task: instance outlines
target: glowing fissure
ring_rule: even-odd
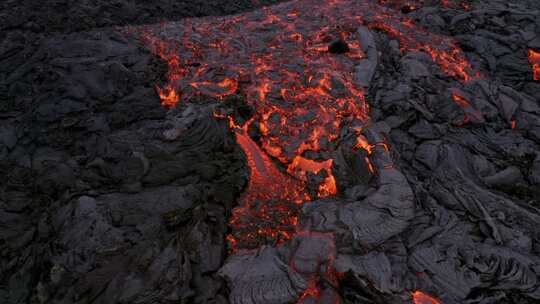
[[[278,244],[291,238],[295,232],[299,205],[311,198],[304,191],[305,186],[304,182],[295,179],[281,172],[272,161],[244,131],[236,128],[235,133],[236,139],[246,156],[250,173],[248,186],[239,203],[239,207],[234,209],[230,222],[235,231],[228,238],[233,248],[256,248],[262,243],[267,243],[273,241]]]
[[[422,7],[425,1],[421,0],[378,0],[378,3],[389,6],[395,9],[400,9],[403,11],[413,11]],[[468,11],[472,9],[471,4],[466,1],[460,0],[438,0],[439,4],[444,8],[449,9],[462,9]]]
[[[144,43],[169,64],[168,83],[157,90],[164,106],[169,107],[198,95],[205,95],[218,98],[240,93],[255,110],[254,116],[244,126],[237,126],[232,117],[217,115],[215,117],[228,119],[240,146],[246,155],[250,173],[248,186],[230,220],[232,231],[227,237],[232,251],[256,248],[264,244],[279,244],[299,233],[297,224],[300,207],[308,201],[337,194],[339,189],[333,173],[333,154],[344,130],[352,130],[358,138],[355,149],[364,149],[370,153],[373,147],[360,134],[369,119],[369,109],[364,96],[364,88],[358,87],[354,80],[355,66],[366,57],[356,30],[362,25],[383,31],[400,42],[402,52],[413,51],[427,52],[445,75],[464,82],[479,77],[458,47],[451,39],[429,33],[396,11],[372,1],[334,0],[330,1],[296,0],[240,15],[191,19],[138,29]],[[337,54],[329,53],[329,45],[336,40],[347,43],[348,51]],[[316,288],[311,286],[302,297],[319,295]],[[248,129],[259,134],[257,142],[248,136]],[[466,106],[466,100],[459,97],[453,99],[461,106]],[[374,168],[366,156],[369,167],[372,172]]]
[[[484,120],[482,112],[474,108],[466,98],[456,93],[455,93],[451,95],[453,99],[459,106],[459,107],[463,109],[464,115],[464,119],[463,123],[467,123],[472,120],[471,119],[475,122],[483,122]]]
[[[540,81],[540,51],[536,51],[532,49],[528,49],[528,59],[533,71],[533,79],[536,81]]]

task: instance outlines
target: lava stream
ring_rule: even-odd
[[[168,83],[158,90],[163,106],[170,107],[199,95],[221,98],[235,94],[242,95],[255,112],[253,118],[242,127],[231,123],[238,143],[245,153],[250,171],[249,184],[230,220],[232,232],[227,238],[233,250],[256,248],[265,244],[279,244],[299,233],[296,225],[300,207],[309,200],[338,194],[339,186],[333,174],[333,154],[338,147],[340,138],[351,132],[359,138],[356,147],[369,151],[373,147],[359,134],[369,119],[369,109],[364,96],[364,89],[355,85],[355,67],[366,57],[359,42],[357,28],[363,26],[382,31],[400,42],[401,52],[418,51],[426,52],[447,76],[464,82],[479,77],[454,41],[448,38],[430,33],[403,16],[400,12],[381,5],[373,0],[334,0],[321,2],[317,0],[294,0],[282,4],[234,16],[198,18],[132,29],[150,49],[169,64]],[[427,303],[428,296],[415,292],[415,303]],[[466,99],[454,97],[455,101],[464,108],[471,108]],[[343,52],[333,52],[330,46],[335,42],[345,47]],[[256,142],[248,136],[248,128],[259,135]],[[305,294],[318,297],[318,290],[308,289]],[[534,52],[529,58],[536,58]]]
[[[528,55],[529,63],[531,64],[533,72],[533,79],[537,81],[540,81],[540,51],[536,51],[532,49],[528,49]]]
[[[248,104],[256,110],[253,126],[258,130],[261,159],[273,158],[277,160],[295,182],[297,190],[305,193],[287,201],[336,195],[338,186],[332,172],[332,154],[344,129],[358,129],[367,122],[369,109],[365,100],[363,88],[356,87],[354,79],[355,65],[366,57],[359,42],[357,28],[362,25],[381,30],[400,41],[402,51],[423,51],[429,54],[445,74],[463,81],[479,77],[455,43],[448,38],[432,34],[417,26],[399,12],[380,5],[373,1],[334,0],[323,3],[313,0],[297,0],[235,16],[188,19],[178,22],[140,28],[142,39],[153,51],[169,63],[168,84],[158,90],[164,105],[170,106],[200,94],[221,98],[238,93],[244,95]],[[268,242],[272,243],[292,234],[265,228],[256,228],[253,232],[228,237],[234,247],[245,248],[256,247]],[[236,213],[267,217],[264,209],[252,214],[246,210],[260,204],[246,200],[260,198],[265,196],[248,192],[269,190],[286,193],[286,189],[278,190],[273,187],[248,187],[245,203]],[[347,51],[336,55],[328,51],[332,41],[341,41],[347,45]],[[247,156],[260,152],[252,148],[246,151],[248,135],[236,135]],[[250,167],[253,178],[259,176],[258,170],[263,167]],[[307,188],[317,189],[315,193],[307,194]],[[296,211],[290,210],[290,217],[294,220]],[[232,220],[233,230],[240,228]],[[278,180],[283,180],[283,172]],[[275,178],[269,177],[268,183]]]
[[[248,188],[240,200],[239,207],[234,209],[230,224],[234,229],[233,235],[227,238],[235,248],[252,248],[257,247],[262,243],[267,243],[271,239],[278,243],[288,240],[294,234],[297,220],[296,206],[310,199],[304,190],[304,183],[286,175],[276,168],[272,161],[242,129],[235,129],[236,139],[246,156],[250,173]],[[237,244],[238,240],[242,240],[243,244]]]
[[[413,300],[414,304],[442,304],[440,301],[420,291],[415,291],[413,294]]]

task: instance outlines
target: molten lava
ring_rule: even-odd
[[[415,291],[412,296],[413,296],[413,300],[414,304],[442,304],[440,301],[420,291]]]
[[[163,88],[158,87],[156,88],[160,97],[163,106],[167,107],[171,107],[177,104],[180,98],[178,92],[169,85],[168,85]]]
[[[245,125],[237,126],[232,117],[217,114],[215,118],[227,118],[238,143],[245,153],[250,171],[249,184],[230,220],[232,234],[227,237],[232,250],[256,248],[264,244],[278,244],[299,234],[297,220],[302,204],[314,199],[338,194],[338,186],[333,173],[333,155],[342,136],[351,130],[358,138],[356,149],[365,149],[370,153],[373,147],[359,134],[369,119],[369,109],[364,96],[364,89],[355,84],[355,66],[366,57],[357,30],[360,25],[383,31],[400,42],[402,52],[425,51],[447,76],[467,81],[479,76],[454,42],[447,38],[432,34],[417,26],[399,12],[369,0],[294,0],[267,8],[239,15],[190,19],[153,26],[143,26],[134,31],[150,49],[168,63],[168,84],[157,90],[164,106],[170,107],[199,95],[221,98],[235,94],[242,95],[256,113]],[[319,292],[315,284],[307,289],[303,297],[319,298]],[[248,134],[248,130],[259,135],[256,142]],[[373,166],[366,156],[369,169],[374,172]],[[464,100],[457,98],[456,103],[465,104]]]
[[[291,269],[306,279],[308,283],[308,287],[304,291],[299,298],[296,304],[305,304],[309,303],[320,304],[337,304],[341,303],[340,298],[332,289],[338,286],[338,278],[341,274],[336,272],[334,268],[334,263],[336,256],[335,238],[333,233],[329,233],[304,231],[299,231],[296,241],[299,242],[299,247],[295,249],[302,251],[300,258],[300,263],[298,263],[294,254],[290,264]],[[315,251],[312,246],[309,253],[301,249],[303,240],[307,240],[308,243],[317,243]],[[309,264],[305,263],[306,256],[310,260]],[[324,282],[324,284],[319,283]]]
[[[230,223],[235,229],[228,239],[235,248],[255,248],[265,243],[272,241],[279,243],[290,238],[294,234],[297,221],[297,213],[299,205],[310,199],[304,190],[305,186],[303,182],[290,177],[279,170],[272,161],[242,129],[235,129],[237,142],[245,153],[250,171],[250,175],[248,187],[241,199],[238,207],[234,209]],[[242,244],[237,243],[242,240]]]
[[[279,242],[292,236],[299,205],[311,199],[338,194],[337,184],[332,171],[332,155],[343,129],[355,130],[357,137],[367,121],[369,109],[364,97],[364,91],[354,81],[355,64],[366,57],[359,42],[357,28],[362,25],[381,30],[400,41],[402,51],[423,51],[429,54],[446,75],[465,81],[479,76],[453,41],[447,38],[432,34],[417,26],[409,19],[400,17],[401,13],[371,1],[333,0],[322,3],[314,0],[297,0],[235,16],[185,19],[180,22],[140,28],[142,39],[156,54],[169,63],[168,84],[158,90],[163,105],[169,107],[199,94],[220,98],[234,94],[242,94],[257,112],[247,125],[237,128],[237,140],[248,158],[251,177],[247,191],[231,222],[233,233],[229,240],[234,249],[255,248],[265,243]],[[255,128],[261,136],[257,143],[247,136],[247,127]],[[456,102],[463,106],[467,101],[455,97]],[[339,52],[331,52],[335,45],[341,46]],[[355,147],[370,149],[368,143]],[[373,172],[373,167],[366,157],[369,167]],[[272,226],[271,221],[278,223]]]
[[[531,64],[533,72],[533,79],[537,81],[540,81],[540,51],[536,51],[532,49],[528,49],[528,55],[529,63]]]
[[[472,120],[472,121],[476,123],[485,121],[482,112],[472,107],[470,103],[466,98],[455,93],[452,96],[453,100],[461,107],[464,112],[465,117],[463,123],[467,123]]]
[[[420,8],[424,5],[425,0],[378,0],[378,3],[389,6],[395,9],[400,9],[404,13],[408,13],[412,11],[416,10]],[[439,0],[440,5],[444,8],[449,9],[462,9],[469,12],[472,8],[471,4],[467,1],[459,0]]]
[[[379,29],[383,30],[400,41],[402,51],[423,51],[430,55],[433,60],[440,66],[443,72],[449,76],[457,78],[464,81],[468,81],[480,77],[480,73],[475,71],[455,42],[448,38],[427,33],[424,29],[419,28],[415,26],[409,18],[402,21],[396,26],[395,16],[386,14],[376,15],[374,22],[369,24],[371,28]]]

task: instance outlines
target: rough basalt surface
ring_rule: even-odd
[[[417,290],[434,297],[441,303],[524,304],[540,302],[540,81],[534,81],[527,50],[540,50],[540,13],[537,1],[496,1],[467,1],[467,5],[443,5],[442,1],[410,1],[406,9],[402,1],[371,1],[378,5],[386,5],[433,33],[452,37],[482,77],[464,82],[444,74],[440,66],[423,50],[401,52],[399,40],[382,30],[361,26],[356,33],[366,55],[356,66],[355,82],[366,90],[366,100],[370,106],[370,124],[361,133],[374,146],[370,152],[336,149],[333,168],[340,194],[305,203],[298,215],[298,232],[282,245],[268,244],[256,249],[231,252],[226,238],[231,232],[229,219],[247,185],[250,174],[246,158],[227,119],[218,119],[216,113],[232,113],[238,121],[246,103],[241,94],[221,99],[202,96],[168,109],[162,106],[155,87],[166,83],[167,64],[113,25],[130,25],[196,16],[237,13],[274,2],[122,1],[102,3],[98,1],[57,1],[38,10],[34,1],[4,1],[0,6],[0,152],[0,266],[0,303],[414,303],[411,295]],[[373,169],[363,161],[367,156]]]
[[[3,103],[2,138],[2,169],[5,177],[2,183],[1,247],[2,303],[48,302],[69,303],[134,303],[174,301],[192,297],[199,299],[214,298],[216,290],[224,288],[223,282],[211,274],[219,269],[225,256],[225,234],[227,230],[227,215],[246,181],[245,160],[226,124],[213,119],[212,103],[168,112],[160,106],[152,86],[163,67],[157,60],[112,30],[92,33],[74,34],[42,40],[21,66],[4,62],[10,70]]]

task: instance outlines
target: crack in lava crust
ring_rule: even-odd
[[[243,126],[236,126],[230,117],[238,142],[246,154],[251,172],[249,186],[230,222],[233,232],[228,238],[233,250],[256,248],[265,243],[278,243],[291,238],[295,232],[299,206],[310,200],[337,194],[338,190],[332,171],[332,155],[344,136],[351,133],[359,139],[356,148],[370,149],[360,133],[369,121],[369,109],[364,96],[364,89],[355,84],[354,74],[356,65],[366,57],[356,31],[360,25],[382,30],[400,41],[402,51],[425,51],[440,66],[443,73],[464,82],[479,77],[452,40],[430,33],[416,26],[397,11],[381,6],[375,1],[334,0],[330,1],[298,0],[240,15],[183,20],[179,22],[127,29],[136,34],[155,53],[169,63],[168,85],[157,88],[164,106],[170,107],[199,94],[220,98],[234,94],[244,95],[248,104],[256,110],[256,114]],[[332,54],[327,50],[330,43],[339,40],[347,43],[349,51],[343,54]],[[247,135],[249,130],[255,130],[261,136],[258,144]]]
[[[250,171],[250,175],[248,187],[241,199],[238,207],[234,209],[230,224],[235,230],[235,234],[227,237],[233,248],[256,248],[263,242],[267,242],[269,238],[278,242],[290,239],[296,225],[298,209],[303,202],[308,201],[309,197],[305,191],[305,184],[283,173],[275,167],[269,158],[246,133],[240,130],[236,131],[236,140],[246,155]],[[239,240],[243,244],[238,244]]]
[[[414,304],[442,304],[440,301],[420,291],[415,291],[412,295]]]
[[[533,79],[537,81],[540,81],[540,51],[536,51],[532,49],[528,49],[528,56],[529,62],[531,65],[533,72]]]

